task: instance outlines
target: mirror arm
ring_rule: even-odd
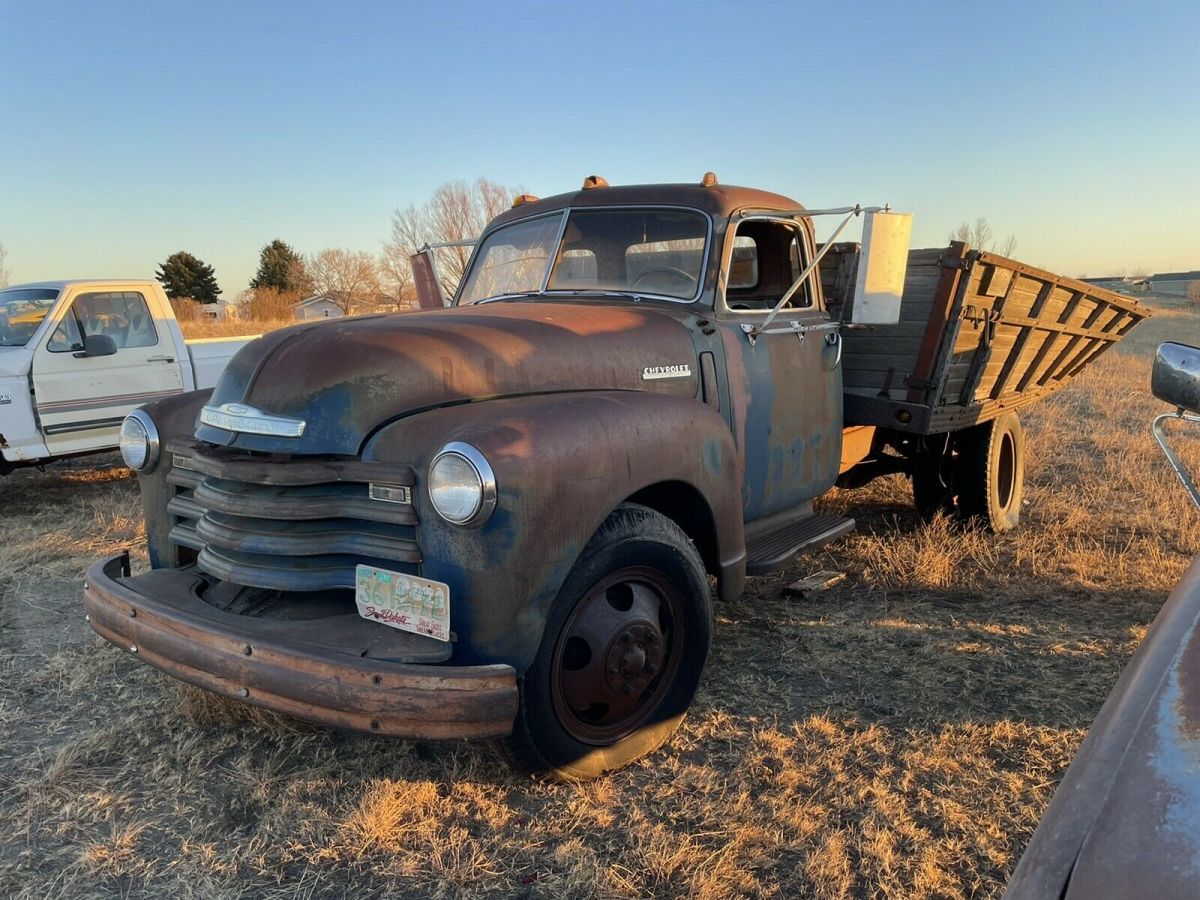
[[[1200,509],[1200,492],[1197,488],[1191,476],[1176,453],[1169,445],[1164,425],[1169,420],[1179,420],[1194,423],[1200,423],[1200,416],[1189,414],[1181,408],[1174,413],[1164,413],[1155,418],[1152,427],[1152,431],[1156,440],[1196,507]]]
[[[834,244],[837,238],[854,217],[859,216],[864,210],[860,205],[848,209],[847,215],[825,242],[809,264],[800,274],[780,299],[763,322],[750,334],[754,337],[765,332],[778,313],[790,300],[806,281],[811,273],[819,264],[822,258]]]

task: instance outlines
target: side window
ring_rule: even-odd
[[[734,237],[726,287],[726,304],[733,311],[762,312],[772,309],[786,293],[807,264],[808,255],[802,230],[792,221],[768,219],[748,219],[738,224]],[[814,304],[809,280],[789,299],[788,308],[795,309],[809,308]]]
[[[158,337],[145,298],[138,292],[84,293],[74,300],[71,307],[49,341],[48,348],[51,352],[81,351],[85,336],[96,334],[107,335],[113,339],[118,350],[158,345]]]
[[[83,349],[83,339],[73,308],[68,310],[59,325],[53,333],[47,346],[50,352],[57,352],[78,351]]]

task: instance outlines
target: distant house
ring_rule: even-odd
[[[199,320],[204,321],[217,322],[236,319],[238,311],[235,305],[224,301],[213,303],[195,304],[195,314]]]
[[[341,317],[345,315],[341,306],[327,293],[322,293],[304,299],[295,304],[293,308],[294,319],[302,321],[317,319]]]

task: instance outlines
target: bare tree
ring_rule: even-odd
[[[401,310],[415,305],[413,278],[410,256],[429,239],[422,236],[424,227],[421,215],[415,206],[410,206],[404,210],[393,211],[390,239],[383,243],[379,263],[382,292]]]
[[[9,272],[6,265],[7,255],[7,251],[4,246],[0,243],[0,288],[8,286]]]
[[[985,217],[978,217],[973,224],[965,221],[956,229],[950,232],[948,241],[963,241],[973,248],[997,253],[1002,256],[1009,257],[1015,252],[1017,241],[1015,235],[1008,235],[1002,240],[998,240],[991,225]]]
[[[476,238],[491,219],[510,207],[517,191],[479,177],[475,182],[455,181],[442,184],[424,205],[397,209],[393,212],[391,238],[385,242],[383,253],[387,260],[385,281],[388,295],[398,296],[398,288],[411,290],[412,280],[409,257],[427,243],[456,243]],[[464,273],[472,248],[468,246],[445,248],[439,252],[438,267],[448,293],[453,293]]]
[[[373,308],[379,305],[381,292],[378,265],[374,255],[364,251],[354,251],[338,248],[326,248],[306,259],[306,268],[316,291],[327,296],[347,314],[366,308]]]

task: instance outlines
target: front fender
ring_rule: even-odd
[[[170,542],[168,537],[172,524],[172,517],[168,514],[167,505],[174,495],[174,488],[166,480],[173,464],[166,448],[169,440],[181,438],[191,440],[200,410],[212,395],[212,388],[177,395],[153,402],[141,407],[150,417],[158,431],[162,448],[160,460],[154,468],[138,474],[138,478],[146,529],[149,558],[153,568],[173,567],[179,563],[178,547]]]
[[[710,510],[721,575],[739,585],[744,575],[744,538],[736,451],[728,426],[715,411],[695,399],[637,392],[600,391],[492,400],[434,410],[387,425],[367,442],[363,458],[413,464],[418,476],[413,498],[421,523],[418,535],[424,576],[448,583],[451,590],[451,626],[457,635],[456,662],[507,662],[523,672],[536,654],[550,605],[587,542],[614,508],[647,486],[679,481],[699,493]],[[444,522],[432,507],[424,483],[431,458],[449,441],[466,441],[483,453],[495,471],[498,499],[494,514],[479,528],[464,528]]]

